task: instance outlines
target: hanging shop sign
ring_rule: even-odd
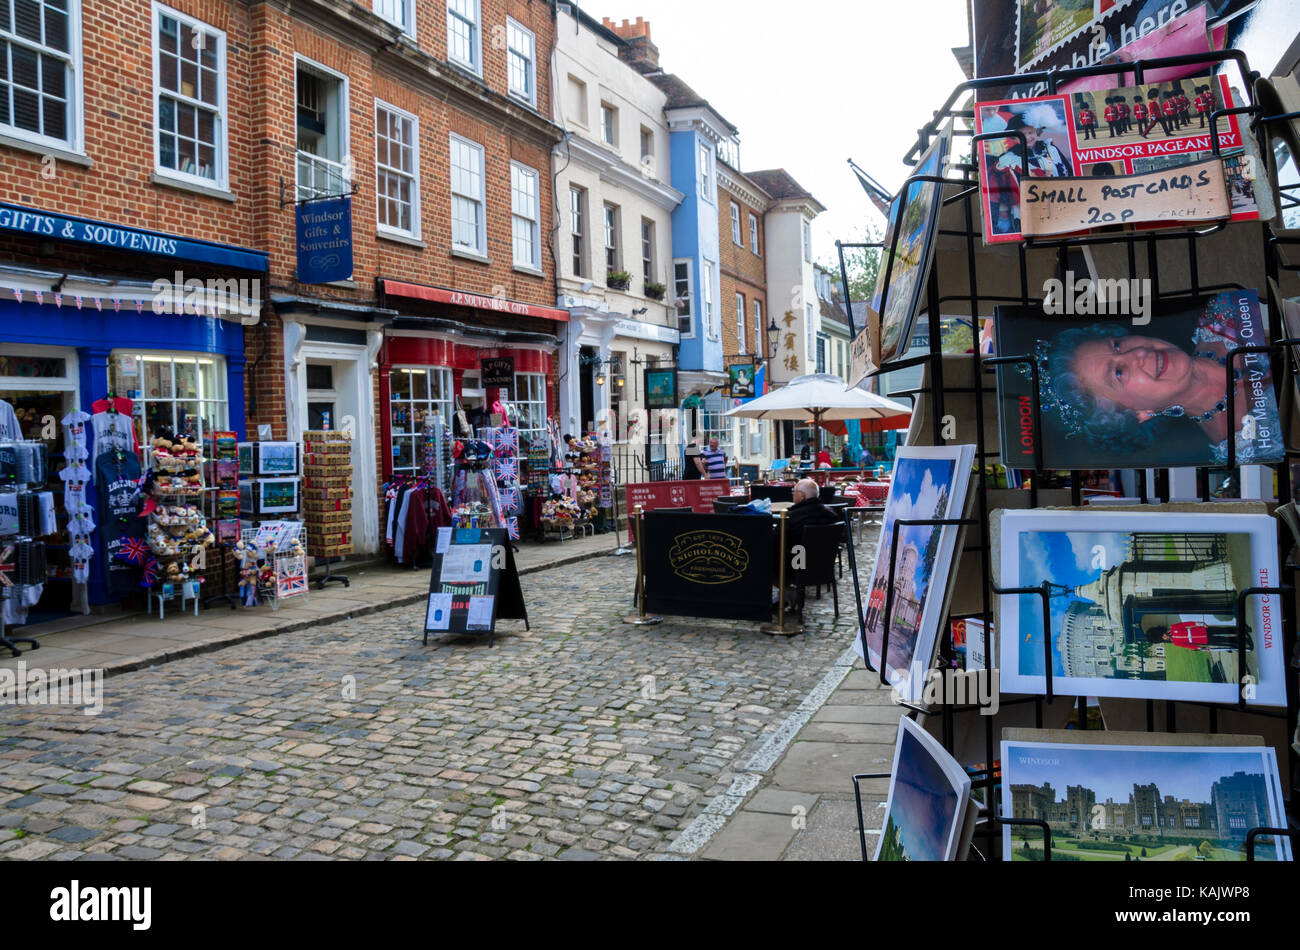
[[[728,366],[729,386],[730,397],[734,399],[749,399],[755,397],[755,365],[751,362],[732,364]]]
[[[257,251],[117,225],[66,215],[46,213],[37,210],[0,202],[0,231],[15,232],[43,239],[95,245],[110,250],[130,251],[245,270],[263,271],[267,269],[267,254]]]
[[[1222,160],[1211,159],[1190,166],[1138,175],[1103,178],[1030,179],[1024,182],[1021,192],[1021,225],[1023,234],[1041,236],[1065,234],[1113,224],[1208,222],[1228,218],[1231,213]]]
[[[481,384],[484,388],[499,388],[509,390],[513,395],[514,381],[514,359],[510,357],[482,358],[480,362]]]
[[[298,204],[295,209],[298,264],[298,279],[301,283],[317,284],[349,279],[353,272],[353,251],[351,197],[339,197]]]
[[[642,517],[641,560],[644,572],[644,606],[648,612],[684,616],[702,616],[741,620],[765,621],[770,619],[774,556],[772,520],[768,517],[751,515],[707,515],[652,512]]]
[[[661,409],[677,409],[679,403],[677,369],[645,369],[646,408],[650,410]]]
[[[433,559],[424,630],[424,644],[430,633],[481,633],[489,635],[489,646],[493,645],[495,624],[498,619],[523,619],[527,627],[527,613],[507,529],[465,529],[439,528]]]

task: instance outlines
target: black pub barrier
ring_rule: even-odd
[[[888,396],[931,395],[932,445],[948,445],[942,434],[946,394],[973,396],[975,415],[976,510],[972,518],[905,522],[941,526],[983,526],[982,542],[958,550],[952,565],[957,570],[962,553],[979,552],[982,573],[981,609],[973,613],[940,617],[939,634],[941,662],[951,661],[950,620],[966,617],[982,619],[985,656],[993,657],[991,595],[1036,596],[1043,598],[1045,669],[1044,695],[1007,699],[1001,706],[1033,702],[1036,726],[1042,728],[1044,703],[1053,703],[1050,614],[1051,583],[1006,589],[993,584],[987,466],[1000,458],[1000,450],[985,443],[983,395],[993,391],[984,376],[1002,365],[1030,365],[1033,424],[1042,433],[1037,366],[1027,353],[985,358],[979,353],[978,332],[971,359],[973,387],[944,386],[941,316],[945,302],[967,304],[975,327],[983,315],[981,306],[1040,304],[1029,292],[1028,248],[1056,251],[1056,278],[1064,282],[1070,250],[1097,244],[1121,245],[1126,252],[1128,279],[1136,279],[1139,254],[1144,250],[1152,300],[1247,289],[1238,283],[1202,284],[1198,266],[1199,241],[1228,227],[1227,220],[1199,229],[1170,228],[1138,233],[1108,233],[1046,239],[1024,238],[1015,248],[1020,296],[981,294],[976,254],[983,241],[976,228],[980,195],[976,164],[953,164],[962,178],[913,175],[899,189],[903,196],[914,183],[938,183],[943,206],[960,205],[962,227],[939,228],[935,238],[960,239],[965,249],[968,292],[945,297],[940,294],[936,259],[928,273],[925,306],[929,322],[930,352],[887,362],[872,375],[924,364],[930,368],[930,386]],[[1176,66],[1236,66],[1249,105],[1218,109],[1209,117],[1213,154],[1220,155],[1217,123],[1229,115],[1250,115],[1249,130],[1267,166],[1270,153],[1267,125],[1296,115],[1267,115],[1254,100],[1254,83],[1258,78],[1241,50],[1232,50],[974,79],[959,84],[924,127],[904,160],[913,167],[945,123],[954,119],[954,133],[971,139],[971,161],[976,161],[975,144],[984,139],[1021,136],[1016,130],[976,134],[959,120],[974,120],[974,110],[957,108],[974,93],[1026,82],[1045,82],[1052,96],[1060,83],[1088,76],[1133,73],[1132,85],[1143,85],[1145,70]],[[1300,272],[1300,263],[1289,263],[1283,249],[1300,244],[1300,237],[1271,234],[1267,223],[1237,222],[1235,228],[1259,227],[1267,288],[1259,288],[1261,300],[1271,303],[1267,345],[1238,346],[1228,352],[1225,366],[1227,413],[1235,419],[1233,370],[1239,357],[1256,352],[1278,357],[1272,372],[1287,461],[1300,458],[1300,449],[1290,448],[1290,416],[1282,395],[1297,370],[1295,350],[1300,342],[1282,333],[1280,301],[1271,298],[1279,271]],[[990,839],[989,856],[1000,855],[1001,826],[1035,826],[1043,832],[1045,860],[1051,860],[1051,830],[1042,819],[1001,818],[996,804],[1000,780],[993,772],[1000,748],[994,737],[993,717],[984,717],[985,769],[972,775],[972,793],[984,792],[975,838]],[[1251,715],[1284,719],[1287,736],[1294,735],[1300,703],[1295,672],[1289,662],[1296,650],[1296,619],[1293,598],[1281,597],[1286,709],[1250,706]],[[1158,242],[1183,245],[1190,286],[1161,292]],[[1165,700],[1165,732],[1176,732],[1178,706],[1207,707],[1211,733],[1217,732],[1219,709],[1247,710],[1243,683],[1236,704]],[[1169,502],[1169,469],[1157,469],[1151,485],[1145,468],[1136,471],[1139,502]],[[1244,657],[1246,603],[1251,597],[1295,593],[1292,584],[1241,591],[1236,608],[1238,651]],[[1229,437],[1226,465],[1196,468],[1197,494],[1202,502],[1211,502],[1210,473],[1236,470],[1236,441]],[[955,751],[954,714],[978,708],[952,704],[946,694],[938,708],[945,750]],[[1033,477],[1026,489],[1030,509],[1039,508],[1039,487],[1044,473],[1041,438],[1035,440]],[[1297,838],[1295,829],[1256,828],[1247,830],[1247,859],[1253,861],[1257,838]],[[853,775],[863,860],[868,860],[859,782],[890,777],[888,772]],[[1289,463],[1265,464],[1275,472],[1281,502],[1292,496]],[[1294,800],[1298,757],[1289,741],[1283,783]],[[1082,506],[1081,472],[1071,473],[1071,505]],[[842,277],[847,278],[843,248],[886,247],[885,243],[838,244]],[[1281,209],[1297,205],[1296,186],[1281,186]],[[880,676],[884,684],[890,606],[887,601]],[[858,617],[863,616],[860,586],[849,545]],[[1157,732],[1154,700],[1147,700],[1147,732]],[[1079,696],[1077,727],[1087,728],[1086,697]],[[901,229],[896,221],[886,260],[892,263]],[[1279,519],[1279,551],[1289,551],[1292,543]],[[934,715],[936,710],[903,704],[907,715]],[[891,601],[896,568],[890,559],[888,596]],[[885,313],[889,289],[886,284],[878,310]],[[1283,563],[1283,575],[1294,574],[1300,565]],[[990,860],[973,844],[971,853]],[[858,624],[866,656],[865,630]]]
[[[638,511],[637,542],[640,604],[643,617],[647,613],[766,622],[772,618],[771,598],[778,533],[770,516]]]

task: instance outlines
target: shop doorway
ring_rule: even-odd
[[[596,417],[595,396],[595,383],[597,351],[594,347],[583,346],[580,350],[581,371],[580,378],[580,399],[581,413],[580,422],[582,434],[594,430]],[[572,433],[577,437],[580,433]]]
[[[352,531],[354,553],[364,553],[375,550],[378,543],[375,440],[372,407],[371,381],[365,347],[340,344],[324,344],[308,341],[303,344],[301,360],[296,368],[296,408],[290,417],[294,425],[289,438],[300,441],[305,430],[328,430],[350,433],[353,488]]]

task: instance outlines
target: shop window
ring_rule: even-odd
[[[5,0],[0,7],[0,129],[23,139],[80,150],[80,116],[81,78],[79,71],[80,0],[22,0],[12,3]]]
[[[302,200],[350,192],[350,170],[344,162],[348,153],[347,128],[347,84],[343,76],[299,58],[296,74],[296,154],[298,199]]]
[[[539,175],[535,170],[512,162],[511,170],[512,182],[512,233],[514,249],[514,262],[516,266],[541,270],[540,247]]]
[[[126,396],[135,402],[135,423],[138,439],[145,445],[164,428],[178,434],[189,434],[201,441],[211,432],[228,428],[228,410],[225,363],[222,357],[203,354],[162,354],[115,350],[110,356],[108,385],[117,394]],[[95,393],[92,398],[99,398],[103,393]]]
[[[510,94],[536,106],[536,97],[535,37],[533,33],[514,20],[507,18],[508,78],[508,89]]]
[[[155,27],[154,80],[157,109],[156,154],[158,173],[226,188],[226,159],[225,34],[191,18],[155,4],[154,9]]]
[[[390,374],[390,427],[392,442],[392,472],[412,474],[423,469],[422,433],[426,415],[437,412],[443,424],[451,425],[454,394],[451,369],[437,367],[393,368]]]
[[[417,117],[387,104],[376,102],[376,180],[378,225],[381,231],[385,230],[416,238],[420,236],[418,160],[419,127]]]
[[[515,376],[515,385],[513,406],[516,418],[512,420],[520,431],[521,439],[527,438],[531,443],[538,439],[542,445],[548,437],[547,425],[546,376],[542,374],[518,373]]]
[[[44,440],[51,451],[57,450],[62,436],[58,421],[77,406],[77,364],[75,351],[51,348],[0,344],[0,400],[8,403],[14,409],[23,439]]]
[[[453,247],[486,256],[484,217],[485,192],[483,147],[453,134],[450,140],[451,164],[452,235]]]

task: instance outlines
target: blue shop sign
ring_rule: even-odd
[[[297,267],[299,283],[318,284],[350,279],[353,273],[353,251],[351,199],[345,196],[299,203],[296,207]]]
[[[0,202],[0,230],[16,232],[46,239],[78,243],[155,255],[173,259],[204,263],[223,268],[233,268],[252,271],[267,271],[268,254],[235,246],[187,238],[65,215],[48,213]]]

